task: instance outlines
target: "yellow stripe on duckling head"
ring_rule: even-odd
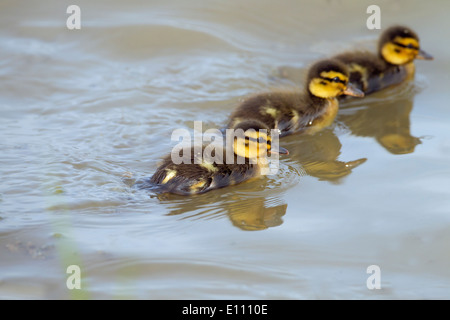
[[[402,65],[410,62],[415,59],[419,52],[419,43],[416,39],[412,38],[405,38],[398,36],[392,40],[383,45],[381,49],[381,54],[386,61],[392,64],[397,65]]]
[[[402,44],[400,45],[407,46],[411,46],[416,49],[419,49],[419,43],[417,39],[409,37],[405,38],[405,37],[396,36],[392,42]]]
[[[322,71],[319,76],[311,79],[308,86],[310,92],[315,96],[326,99],[335,98],[343,93],[345,89],[348,82],[348,77],[344,74],[340,72],[331,70],[329,71]]]
[[[249,137],[249,138],[257,140],[260,138],[261,138],[266,141],[268,140],[268,137],[266,133],[261,131],[252,130],[248,130],[244,133],[245,137]]]
[[[240,137],[236,137],[234,143],[234,151],[237,155],[245,158],[254,159],[261,157],[266,155],[268,150],[270,150],[270,143],[271,139],[266,133],[253,130],[247,130],[244,134],[244,138]]]
[[[321,77],[330,79],[337,78],[341,81],[347,82],[348,81],[348,77],[343,74],[339,72],[333,71],[324,71],[320,73],[320,75]]]
[[[168,182],[170,180],[176,176],[177,172],[176,170],[166,169],[167,172],[165,177],[161,183],[164,184]]]
[[[326,99],[332,98],[336,98],[337,96],[341,95],[345,88],[344,84],[337,82],[331,82],[327,80],[320,78],[313,78],[309,84],[309,90],[314,96]]]

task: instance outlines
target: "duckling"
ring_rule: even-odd
[[[272,138],[268,127],[259,121],[253,120],[248,120],[235,125],[235,129],[242,129],[242,131],[235,131],[234,140],[232,144],[231,159],[227,156],[227,147],[221,147],[217,146],[213,155],[205,151],[205,146],[202,146],[202,154],[195,153],[195,147],[190,148],[189,163],[183,163],[177,164],[172,161],[171,155],[167,156],[151,178],[150,183],[155,186],[163,193],[172,193],[182,195],[200,194],[212,190],[241,183],[252,178],[260,176],[263,169],[268,169],[268,160],[266,156],[267,152],[283,154],[289,154],[286,149],[279,147],[277,152],[272,149]],[[218,155],[222,156],[219,161],[215,161]]]
[[[242,121],[246,119],[255,119],[260,121],[270,128],[280,130],[280,136],[284,136],[298,132],[304,132],[312,134],[331,124],[336,116],[339,106],[337,97],[341,95],[364,96],[363,92],[349,83],[349,73],[346,65],[337,60],[324,60],[313,64],[308,73],[307,80],[307,86],[304,91],[292,91],[280,90],[254,95],[243,101],[231,115],[227,127],[233,128]]]
[[[367,95],[385,88],[402,82],[413,77],[415,72],[414,59],[433,60],[431,55],[420,49],[419,38],[417,34],[409,28],[404,26],[394,26],[385,30],[381,35],[378,44],[378,54],[361,51],[343,53],[334,57],[347,65],[350,71],[350,82],[354,84]]]

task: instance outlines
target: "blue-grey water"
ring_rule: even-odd
[[[3,0],[0,4],[0,258],[0,299],[126,299],[397,299],[450,298],[450,140],[449,119],[450,46],[443,33],[450,29],[448,1],[272,1],[261,0],[231,1],[76,1],[81,9],[81,30],[68,30],[66,25],[68,1],[21,1]],[[151,176],[161,158],[172,150],[171,132],[178,128],[193,130],[193,121],[203,121],[204,129],[222,127],[232,109],[247,95],[280,87],[303,86],[305,70],[313,61],[350,49],[363,47],[373,51],[380,31],[366,29],[367,8],[371,3],[381,6],[382,28],[398,23],[408,24],[420,35],[422,47],[436,57],[434,61],[417,61],[415,80],[365,98],[344,102],[333,126],[313,136],[290,135],[279,142],[292,153],[281,158],[278,174],[193,197],[161,196],[135,187],[133,183]],[[367,268],[374,264],[381,268],[381,290],[367,289]],[[81,290],[67,289],[67,266],[78,265],[81,271]]]

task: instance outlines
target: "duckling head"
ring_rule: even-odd
[[[241,157],[249,159],[256,159],[264,157],[269,153],[289,154],[288,150],[278,146],[278,150],[272,150],[272,139],[269,127],[263,123],[257,120],[247,120],[239,123],[234,128],[235,132],[233,148],[235,154]]]
[[[416,59],[432,60],[433,58],[431,55],[420,49],[419,38],[415,32],[409,28],[404,26],[394,26],[385,30],[382,34],[379,41],[379,52],[384,60],[391,64],[398,65],[406,64]]]
[[[363,92],[352,85],[349,81],[349,72],[346,66],[342,62],[332,59],[317,62],[309,69],[307,81],[309,92],[314,96],[327,99],[331,98],[335,98],[341,95],[348,95],[361,97],[365,96]]]

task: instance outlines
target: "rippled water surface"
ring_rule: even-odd
[[[449,41],[442,41],[442,32],[450,29],[447,16],[450,6],[447,1],[376,1],[381,8],[383,28],[395,23],[406,23],[419,33],[422,47],[436,57],[432,62],[418,61],[415,80],[363,99],[343,102],[335,125],[313,136],[288,136],[279,142],[292,153],[281,158],[279,173],[246,183],[193,197],[158,196],[133,184],[152,175],[160,159],[172,149],[171,133],[175,128],[193,129],[193,121],[203,121],[203,129],[220,128],[242,96],[279,87],[302,86],[306,67],[315,60],[349,49],[364,47],[373,50],[380,31],[366,29],[366,7],[375,1],[223,1],[76,1],[81,9],[82,29],[69,31],[66,27],[68,1],[40,1],[35,3],[5,0],[0,3],[0,249],[0,298],[74,298],[205,299],[450,298],[450,174]],[[79,265],[82,272],[82,290],[67,290],[67,266]],[[366,268],[377,264],[381,270],[381,290],[368,290]]]

